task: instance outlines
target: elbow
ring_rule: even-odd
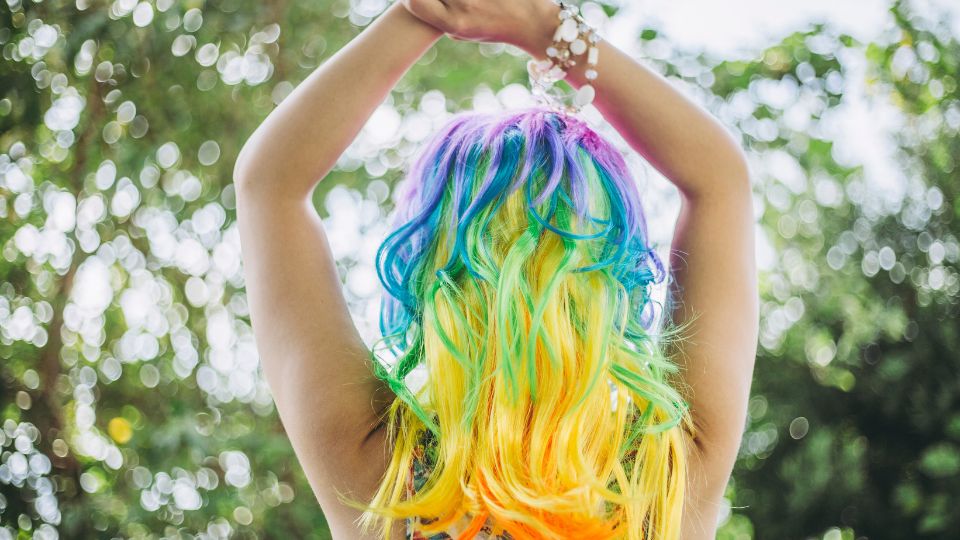
[[[252,175],[247,164],[247,148],[245,145],[238,154],[233,167],[232,178],[235,189],[238,189],[248,184],[251,180]]]
[[[731,170],[731,181],[748,192],[752,190],[752,184],[749,160],[745,152],[741,149],[737,148],[732,157]]]
[[[316,183],[304,173],[299,163],[293,165],[289,163],[293,159],[287,159],[288,163],[281,163],[270,155],[274,150],[248,142],[239,152],[233,166],[232,179],[235,191],[257,192],[258,196],[268,196],[274,198],[297,199],[309,198]]]
[[[276,186],[276,183],[271,183],[271,176],[263,165],[263,160],[259,159],[255,156],[256,152],[245,147],[239,153],[233,167],[232,179],[235,191],[239,193],[242,191],[248,192],[258,186],[262,187],[268,184]]]
[[[711,201],[735,199],[749,199],[752,195],[752,181],[748,156],[738,148],[734,148],[731,152],[724,154],[723,158],[711,160],[709,170],[698,173],[697,177],[681,184],[677,183],[684,200],[691,202],[702,201]]]
[[[263,175],[262,171],[256,171],[258,165],[262,166],[264,161],[262,158],[264,152],[262,146],[258,140],[258,131],[254,131],[247,139],[238,153],[233,167],[232,178],[235,188],[236,189],[250,185],[251,183],[262,179]]]
[[[749,194],[752,189],[752,184],[749,160],[745,152],[736,146],[723,160],[716,164],[714,180],[711,185],[718,186],[732,194]]]

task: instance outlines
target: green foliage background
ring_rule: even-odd
[[[363,27],[383,4],[342,0],[305,2],[229,0],[8,0],[0,10],[0,398],[0,538],[184,538],[329,537],[326,525],[285,437],[257,368],[239,261],[231,170],[238,148],[278,100]],[[895,2],[889,6],[896,23],[880,42],[862,43],[825,25],[810,26],[746,61],[676,50],[651,27],[636,36],[651,66],[690,87],[744,142],[757,166],[754,182],[760,227],[774,250],[775,265],[763,271],[761,340],[748,422],[720,534],[720,538],[956,538],[960,522],[960,346],[958,342],[960,138],[960,43],[926,3]],[[382,121],[404,121],[402,134],[378,145],[358,144],[316,192],[317,207],[333,227],[356,208],[364,210],[360,231],[374,239],[390,203],[388,195],[431,112],[470,108],[478,93],[525,81],[524,60],[509,48],[445,41],[422,60],[394,92]],[[852,64],[865,70],[867,103],[893,104],[904,120],[894,140],[896,161],[907,183],[904,198],[892,203],[870,183],[864,169],[838,153],[826,121],[853,85]],[[369,321],[373,295],[367,251],[340,260],[351,306]],[[773,88],[791,99],[769,99]]]

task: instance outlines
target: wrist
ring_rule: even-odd
[[[437,41],[445,34],[432,25],[422,20],[410,12],[402,2],[398,0],[388,7],[384,14],[395,19],[399,23],[412,29],[425,36],[428,40]]]
[[[546,49],[551,46],[554,34],[559,23],[559,18],[560,7],[550,0],[540,0],[530,3],[532,10],[528,19],[529,23],[524,25],[521,31],[516,33],[520,38],[513,44],[537,60],[542,60],[546,58]]]

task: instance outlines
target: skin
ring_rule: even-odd
[[[371,373],[369,353],[350,317],[324,227],[311,202],[312,192],[404,73],[440,38],[510,43],[542,60],[556,25],[558,8],[548,0],[407,0],[393,4],[357,37],[318,68],[269,115],[245,143],[234,166],[238,219],[251,317],[264,372],[290,440],[336,539],[364,538],[353,523],[360,513],[338,503],[335,488],[360,498],[372,497],[391,454],[380,414],[394,397]],[[759,327],[753,210],[748,163],[738,143],[716,119],[677,90],[669,81],[608,43],[601,40],[595,105],[631,146],[678,188],[682,204],[671,248],[675,322],[682,323],[694,317],[690,338],[671,351],[682,369],[679,381],[700,434],[691,446],[689,481],[682,537],[686,539],[714,538],[724,489],[729,479],[745,425]],[[585,83],[581,64],[570,71],[567,81],[576,88]],[[401,522],[392,530],[392,538],[404,538]]]

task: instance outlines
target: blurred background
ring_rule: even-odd
[[[259,369],[244,293],[231,174],[236,153],[257,124],[305,77],[386,8],[386,0],[4,0],[0,16],[0,538],[329,538],[328,528],[283,432]],[[761,280],[761,333],[748,424],[725,502],[720,539],[956,538],[960,529],[960,319],[958,312],[960,104],[960,9],[954,1],[815,0],[806,2],[612,1],[583,3],[584,14],[613,42],[662,73],[740,136],[752,160]],[[530,105],[523,54],[508,46],[444,41],[426,55],[388,98],[314,195],[317,208],[326,221],[355,320],[369,343],[376,337],[379,286],[372,263],[392,206],[391,191],[417,146],[454,112],[472,108],[492,110]],[[651,233],[665,257],[679,205],[674,188],[634,154],[630,159],[644,190]]]

